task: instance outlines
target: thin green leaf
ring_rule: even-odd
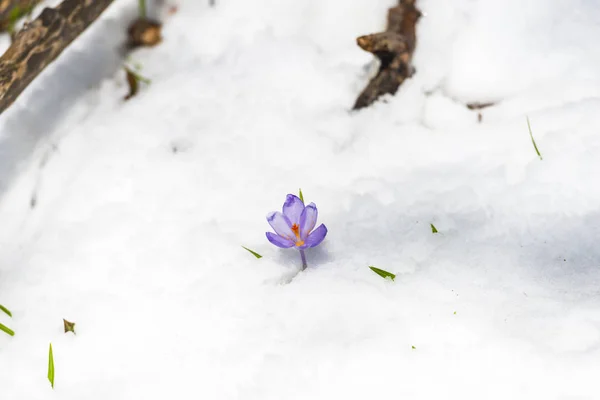
[[[438,233],[438,231],[436,227],[432,224],[430,223],[431,228],[432,232],[432,233],[436,234],[434,233]]]
[[[2,311],[8,315],[8,316],[12,317],[12,314],[7,308],[0,304],[0,311]]]
[[[0,331],[2,331],[11,336],[14,336],[15,333],[11,329],[0,323]]]
[[[414,345],[410,347],[412,347],[412,350],[416,350],[416,347]]]
[[[262,255],[259,254],[243,246],[240,246],[252,254],[258,259],[262,258]]]
[[[49,354],[48,375],[48,379],[50,382],[53,389],[54,387],[55,369],[54,365],[53,354],[52,344],[50,342],[49,350]]]
[[[139,0],[138,3],[138,9],[140,18],[144,19],[147,17],[147,13],[146,0]]]
[[[528,128],[533,145],[536,152],[540,159],[541,160],[543,160],[542,156],[537,146],[533,136],[531,127],[530,122],[528,117],[526,117]]]
[[[384,278],[389,278],[392,280],[394,280],[396,276],[396,275],[387,271],[371,266],[369,266],[370,269],[377,274]]]
[[[299,196],[300,200],[304,203],[304,199],[303,194],[301,189],[299,189]]]

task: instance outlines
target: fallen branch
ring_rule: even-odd
[[[111,4],[113,0],[65,0],[55,8],[45,8],[39,16],[17,33],[12,44],[0,59],[0,113],[7,109],[40,72],[60,55],[65,48],[89,26],[93,23],[102,12]]]
[[[377,74],[358,97],[354,105],[353,109],[357,110],[368,106],[381,96],[387,94],[395,94],[401,84],[414,73],[414,69],[411,64],[412,57],[416,44],[416,24],[422,13],[415,6],[415,0],[399,0],[398,6],[390,8],[388,12],[387,28],[385,32],[368,35],[357,38],[357,44],[364,50],[370,52],[379,58],[381,64]]]

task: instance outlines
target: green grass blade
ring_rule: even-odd
[[[48,375],[48,379],[50,382],[53,389],[54,387],[55,369],[54,365],[53,354],[52,344],[50,342],[49,350],[49,354]]]
[[[303,194],[301,189],[299,189],[299,196],[300,200],[304,203],[304,199]]]
[[[540,159],[541,160],[543,160],[542,156],[537,146],[533,136],[531,127],[530,122],[528,117],[526,117],[528,128],[533,145],[536,152]]]
[[[0,311],[2,311],[8,315],[8,316],[12,317],[12,314],[7,308],[0,304]]]
[[[10,336],[14,336],[15,333],[11,329],[0,323],[0,331],[2,331],[9,335]]]
[[[262,258],[263,256],[243,246],[240,246],[252,254],[258,259]]]
[[[371,266],[369,266],[370,269],[377,274],[384,278],[389,278],[392,280],[394,280],[396,276],[396,275],[387,271]]]
[[[138,3],[138,9],[140,18],[147,18],[147,13],[146,0],[139,0]]]
[[[430,223],[431,228],[432,232],[432,233],[436,234],[434,233],[438,233],[438,231],[436,227],[432,224]]]

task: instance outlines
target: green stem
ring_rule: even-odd
[[[140,18],[141,18],[145,19],[147,17],[147,13],[146,0],[139,0],[138,5],[139,3],[139,10]]]
[[[307,263],[304,251],[303,249],[299,249],[302,261],[302,270],[305,270],[307,267]]]

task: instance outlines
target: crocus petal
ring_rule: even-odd
[[[286,216],[279,212],[271,212],[267,217],[268,222],[278,235],[283,237],[289,239],[295,238],[295,235],[291,229],[292,225],[290,221]]]
[[[304,245],[299,248],[309,248],[314,247],[320,244],[324,239],[327,233],[327,229],[325,225],[322,224],[312,232],[306,239]]]
[[[300,218],[301,214],[305,207],[303,202],[300,199],[300,198],[292,194],[288,194],[285,202],[282,209],[284,215],[289,219],[292,224],[300,224]]]
[[[289,248],[294,246],[295,244],[294,242],[283,237],[275,234],[271,232],[266,232],[267,239],[273,244],[278,247],[283,248]]]
[[[309,234],[314,228],[316,224],[317,220],[318,212],[315,203],[311,203],[305,207],[300,217],[300,235],[303,241],[305,240]]]

